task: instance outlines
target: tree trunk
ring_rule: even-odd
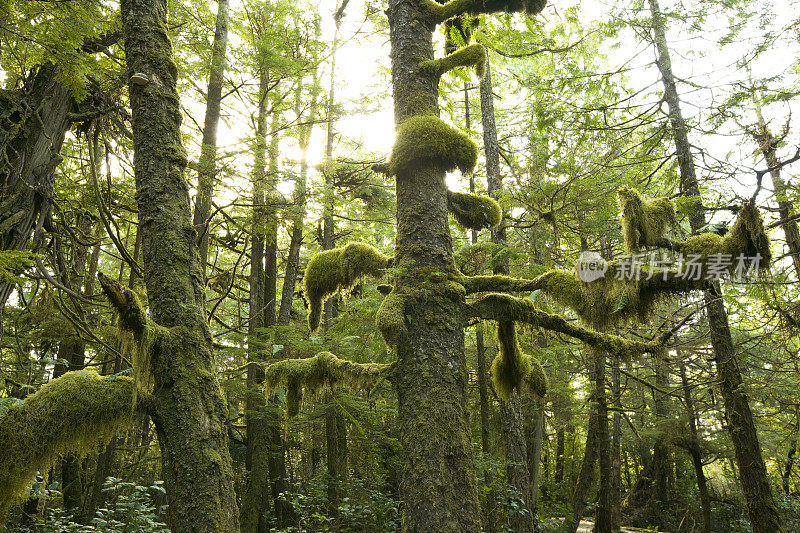
[[[144,73],[150,81],[144,85],[130,83],[134,148],[134,165],[145,279],[152,322],[170,330],[151,350],[151,366],[154,385],[150,411],[159,439],[162,456],[162,469],[168,496],[170,525],[175,532],[233,532],[239,530],[227,436],[227,405],[217,380],[211,335],[206,321],[203,270],[198,258],[196,234],[192,225],[187,182],[184,178],[186,159],[180,135],[181,112],[176,86],[177,75],[166,25],[167,6],[163,0],[122,0],[121,6],[127,74]]]
[[[264,378],[264,371],[260,364],[264,359],[264,347],[260,337],[265,319],[265,288],[266,284],[264,262],[265,257],[266,193],[266,149],[267,105],[266,97],[267,75],[262,72],[260,77],[259,104],[258,108],[253,183],[253,207],[251,237],[251,258],[249,287],[248,353],[246,407],[245,413],[247,445],[245,465],[248,474],[246,487],[241,509],[241,530],[245,533],[261,533],[267,531],[267,512],[269,505],[269,463],[270,445],[268,432],[267,407],[261,385]]]
[[[526,444],[519,396],[515,393],[507,404],[501,403],[501,412],[506,460],[506,479],[511,493],[521,498],[520,509],[510,508],[509,524],[514,531],[533,531],[533,514],[530,505],[531,486],[528,472]],[[486,72],[480,83],[480,96],[484,146],[487,172],[487,190],[490,197],[497,199],[502,188],[502,180],[499,163],[499,150],[496,127],[490,64],[487,59],[485,68]],[[491,230],[491,242],[505,246],[506,238],[504,221]],[[510,271],[508,260],[504,260],[494,268],[494,273],[508,275]]]
[[[394,384],[398,394],[398,417],[404,464],[401,487],[404,504],[403,531],[414,532],[432,531],[468,533],[481,531],[479,508],[466,407],[467,375],[464,348],[464,296],[449,291],[446,284],[426,279],[431,271],[456,275],[449,232],[445,172],[433,162],[399,174],[396,179],[397,207],[396,264],[403,266],[396,273],[395,291],[408,295],[405,302],[408,336],[398,344],[398,359]],[[421,1],[390,0],[388,10],[396,125],[413,115],[438,114],[438,77],[426,74],[420,69],[420,61],[433,59],[432,32],[434,28],[422,10]]]
[[[614,358],[612,362],[612,394],[614,410],[612,417],[611,442],[612,480],[611,478],[612,498],[612,528],[617,531],[621,525],[620,507],[621,503],[621,415],[622,406],[621,399],[622,391],[621,386],[620,363],[618,359]]]
[[[608,414],[605,380],[605,355],[595,350],[591,350],[593,357],[594,400],[596,404],[598,424],[597,429],[597,453],[599,473],[598,504],[596,510],[595,533],[612,533],[612,504],[613,500],[612,489],[611,440],[609,431]]]
[[[201,151],[198,163],[198,184],[193,223],[198,234],[198,243],[200,262],[204,272],[207,264],[210,223],[210,216],[216,172],[217,134],[221,108],[222,92],[226,62],[226,52],[228,36],[229,0],[217,0],[218,8],[211,59]]]
[[[565,435],[565,431],[563,427],[559,427],[556,434],[556,453],[554,473],[554,482],[558,485],[563,482],[564,474]]]
[[[69,91],[56,81],[57,68],[49,63],[39,67],[22,88],[15,91],[0,91],[0,116],[4,117],[0,123],[0,250],[36,250],[45,221],[49,219],[53,192],[54,170],[63,158],[59,154],[65,136],[71,124],[70,115],[76,104]],[[14,289],[14,285],[0,279],[0,323],[4,305]]]
[[[565,519],[564,530],[571,533],[576,532],[585,509],[587,496],[594,479],[595,464],[597,457],[599,422],[597,409],[590,409],[590,416],[587,431],[586,444],[579,474],[572,496],[572,514]]]
[[[748,398],[745,392],[739,367],[739,360],[732,340],[720,285],[716,283],[711,291],[706,292],[705,299],[715,360],[724,402],[729,431],[734,447],[740,480],[754,533],[771,533],[781,530],[780,520],[772,494]],[[693,233],[697,233],[705,224],[706,220],[699,198],[699,187],[687,133],[687,126],[682,116],[679,98],[670,60],[663,15],[656,0],[649,0],[652,18],[655,43],[658,51],[657,65],[662,75],[670,120],[680,167],[681,187],[683,195],[696,197],[690,218],[690,226]]]
[[[681,361],[679,369],[683,391],[685,405],[689,418],[690,440],[688,449],[695,471],[700,499],[703,525],[703,533],[711,533],[711,502],[706,479],[703,469],[703,463],[700,446],[700,439],[697,428],[697,416],[686,372],[685,364]]]
[[[530,483],[530,508],[534,523],[535,530],[537,530],[538,522],[536,518],[536,513],[538,505],[538,490],[541,470],[540,465],[542,458],[544,427],[545,420],[544,413],[545,402],[542,398],[534,397],[528,401],[528,412],[526,428],[527,438],[527,461]],[[545,469],[545,477],[548,475]]]

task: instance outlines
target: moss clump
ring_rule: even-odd
[[[544,397],[549,387],[549,382],[544,369],[538,361],[531,356],[530,359],[530,370],[526,378],[528,385],[533,393],[540,397]]]
[[[314,331],[319,327],[324,301],[338,290],[350,288],[363,276],[379,277],[388,264],[389,258],[368,244],[360,243],[350,243],[343,247],[319,252],[312,257],[306,269],[303,282],[305,294],[309,301],[309,310],[308,321],[310,329]]]
[[[385,297],[376,314],[376,324],[387,345],[391,346],[395,346],[401,342],[407,337],[408,333],[405,314],[405,298],[395,290]]]
[[[636,192],[631,189],[623,187],[618,190],[622,214],[622,224],[626,250],[630,253],[635,253],[642,249],[656,246],[657,242],[664,237],[666,231],[669,226],[673,227],[677,225],[677,221],[674,206],[668,198],[642,199]]]
[[[444,20],[461,13],[468,13],[474,15],[485,13],[508,12],[524,12],[531,16],[537,14],[543,10],[546,4],[546,0],[465,0],[441,4],[433,2],[432,0],[425,0],[425,4],[427,8],[432,15],[440,20]]]
[[[133,413],[134,384],[132,378],[116,376],[103,377],[92,371],[69,372],[44,385],[36,392],[9,408],[0,419],[0,441],[2,448],[0,459],[0,517],[4,516],[11,504],[26,491],[35,478],[37,472],[46,473],[58,457],[68,453],[83,455],[90,453],[111,439],[118,427],[131,421]]]
[[[440,59],[423,61],[420,65],[420,69],[424,74],[438,77],[449,71],[459,67],[465,67],[474,66],[477,77],[482,79],[486,71],[487,55],[484,46],[476,43],[459,49],[451,53]]]
[[[314,397],[327,388],[344,387],[354,390],[371,388],[383,377],[390,365],[382,364],[360,364],[340,359],[329,352],[321,352],[312,357],[303,359],[290,359],[271,364],[265,371],[264,387],[266,395],[270,396],[276,387],[283,384],[286,388],[287,416],[291,417],[297,414],[305,391]]]
[[[701,257],[702,262],[708,261],[708,255],[721,254],[730,256],[731,262],[727,270],[730,274],[737,266],[739,257],[751,258],[760,255],[759,268],[767,268],[771,262],[771,256],[770,243],[764,227],[762,218],[758,210],[752,202],[746,202],[740,209],[736,219],[727,234],[723,237],[715,233],[705,233],[690,237],[683,243],[681,250],[685,256],[697,255]]]
[[[396,140],[388,164],[388,174],[400,177],[425,166],[437,168],[448,172],[458,169],[465,174],[471,173],[477,161],[477,147],[466,135],[451,127],[436,116],[414,116],[405,120],[397,129]]]
[[[530,356],[521,352],[517,339],[515,323],[510,321],[499,321],[497,330],[499,349],[499,353],[492,362],[491,371],[494,388],[500,398],[507,402],[515,389],[519,390],[523,383],[528,383],[533,393],[539,396],[545,396],[547,389],[547,378],[541,365]]]
[[[448,191],[448,209],[460,225],[465,228],[477,230],[498,225],[502,219],[502,209],[496,201],[486,196]]]

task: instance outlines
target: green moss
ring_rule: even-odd
[[[499,321],[497,332],[499,348],[499,353],[494,359],[491,366],[491,373],[494,387],[499,397],[507,402],[514,390],[521,390],[522,384],[527,384],[533,393],[541,397],[545,396],[548,385],[548,381],[543,368],[534,358],[521,352],[517,339],[515,324],[510,321]]]
[[[644,248],[654,247],[659,240],[663,238],[668,227],[675,227],[677,223],[674,206],[668,198],[642,199],[634,190],[623,187],[618,190],[622,214],[622,224],[626,250],[630,253],[635,253]]]
[[[352,390],[372,388],[383,377],[390,365],[369,363],[360,364],[340,359],[329,352],[321,352],[312,357],[303,359],[288,359],[270,365],[265,371],[264,387],[266,396],[270,396],[276,387],[283,384],[286,388],[287,416],[297,415],[304,393],[316,396],[324,390],[339,387],[345,387]]]
[[[531,16],[537,14],[543,10],[546,4],[546,0],[456,0],[444,3],[445,5],[437,3],[432,0],[423,0],[425,6],[432,16],[442,21],[460,13],[468,13],[474,15],[485,13],[510,12],[524,12]]]
[[[737,265],[740,254],[747,258],[761,255],[760,268],[767,268],[771,262],[771,256],[770,243],[764,227],[762,218],[757,208],[751,202],[747,202],[741,208],[734,223],[724,237],[714,233],[705,233],[689,237],[682,245],[681,250],[685,256],[697,255],[701,256],[701,262],[705,262],[709,255],[718,254],[730,255],[731,263],[727,271],[732,272]]]
[[[426,166],[431,166],[448,172],[458,169],[465,174],[471,173],[477,161],[477,147],[466,135],[451,127],[436,116],[414,116],[405,120],[397,129],[396,140],[388,163],[391,175],[400,177],[413,172],[417,169]]]
[[[406,323],[405,310],[405,298],[395,290],[385,297],[376,314],[376,324],[387,345],[391,346],[395,346],[401,342],[407,337],[408,331]]]
[[[589,282],[582,281],[574,271],[558,270],[550,271],[545,279],[542,291],[555,301],[574,310],[585,323],[595,328],[604,329],[632,318],[646,320],[654,304],[661,297],[662,292],[646,290],[645,286],[637,280],[617,280],[614,271],[615,265],[611,264],[605,277]]]
[[[419,66],[423,74],[435,76],[440,76],[445,73],[456,68],[474,66],[477,77],[481,78],[485,75],[487,58],[486,51],[483,45],[476,43],[459,49],[451,53],[440,59],[423,61]]]
[[[91,371],[68,372],[44,385],[36,392],[7,410],[0,420],[0,442],[2,446],[0,457],[0,517],[4,516],[11,504],[18,498],[22,498],[38,472],[45,476],[56,459],[67,453],[86,455],[110,440],[119,427],[130,422],[133,414],[134,382],[128,377],[102,377]]]
[[[530,357],[530,370],[526,377],[526,381],[532,392],[539,397],[544,397],[549,387],[549,382],[544,369],[538,361],[531,356]]]
[[[368,244],[360,243],[349,243],[345,247],[319,252],[312,257],[306,269],[303,282],[305,294],[309,301],[309,310],[308,321],[310,329],[314,331],[319,327],[324,301],[338,290],[350,288],[363,276],[379,277],[387,266],[389,258]]]
[[[486,196],[448,191],[448,209],[462,227],[477,230],[498,225],[502,220],[502,210],[496,201]]]

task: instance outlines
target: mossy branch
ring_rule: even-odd
[[[447,196],[448,202],[448,210],[454,217],[459,224],[466,229],[478,230],[496,226],[502,221],[502,210],[498,203],[493,199],[487,196],[465,193],[453,192],[448,190]]]
[[[103,377],[92,371],[78,371],[66,373],[44,385],[36,392],[9,408],[0,418],[0,442],[2,446],[0,457],[0,524],[8,509],[18,498],[23,500],[38,471],[45,476],[56,459],[68,453],[86,455],[110,440],[119,427],[132,422],[135,390],[132,378],[117,376]]]
[[[408,333],[408,329],[406,321],[406,300],[404,296],[395,289],[386,296],[376,314],[376,324],[388,346],[395,346],[407,339]]]
[[[121,327],[139,337],[143,335],[148,325],[148,321],[145,309],[135,292],[100,272],[98,278],[102,289],[109,301],[116,311],[119,317]]]
[[[319,326],[321,319],[324,301],[339,290],[350,288],[360,279],[365,276],[380,277],[385,269],[390,265],[391,259],[380,252],[370,245],[362,243],[350,243],[343,247],[326,250],[315,254],[309,262],[303,280],[305,294],[309,301],[308,323],[311,330],[315,331]]]
[[[572,337],[621,358],[626,358],[638,353],[656,353],[662,350],[668,336],[663,336],[656,341],[650,342],[642,342],[625,339],[616,335],[602,333],[570,323],[562,317],[544,312],[536,308],[532,301],[501,294],[489,294],[479,300],[469,305],[470,317],[499,321],[511,321],[525,323]]]
[[[440,23],[452,17],[464,14],[476,15],[503,12],[524,12],[531,16],[541,12],[546,4],[546,0],[451,0],[445,3],[438,3],[432,0],[422,0],[423,7],[428,13],[430,19],[435,23]]]
[[[316,396],[324,390],[342,386],[351,390],[370,389],[381,379],[388,376],[394,365],[371,363],[362,364],[340,359],[329,352],[321,352],[312,357],[303,359],[288,359],[273,364],[265,369],[264,389],[268,397],[279,386],[283,385],[286,389],[287,416],[292,417],[298,413],[304,392]]]
[[[487,56],[485,47],[481,44],[475,43],[459,49],[454,52],[447,55],[443,58],[423,61],[420,65],[420,69],[423,74],[439,78],[448,71],[461,67],[474,67],[477,76],[482,79],[486,71]]]

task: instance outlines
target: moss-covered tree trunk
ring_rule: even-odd
[[[211,335],[206,321],[203,273],[198,254],[195,231],[192,225],[188,187],[183,173],[187,162],[180,135],[181,114],[176,85],[177,71],[172,59],[172,48],[167,33],[167,6],[165,0],[121,0],[121,10],[128,78],[141,73],[148,78],[144,84],[130,82],[134,151],[134,170],[144,266],[144,276],[152,322],[170,332],[156,341],[150,353],[153,387],[150,413],[155,424],[162,455],[162,469],[168,496],[170,525],[175,532],[233,532],[239,530],[227,436],[227,406],[216,377]]]
[[[563,530],[570,533],[576,532],[586,507],[586,499],[588,495],[594,479],[595,463],[597,459],[598,447],[599,420],[597,409],[591,408],[587,430],[586,443],[581,468],[571,498],[572,509],[571,515],[566,517]]]
[[[398,344],[397,370],[394,384],[398,393],[400,434],[404,464],[401,487],[404,504],[404,530],[411,532],[431,531],[468,533],[481,531],[480,514],[466,408],[467,376],[464,349],[464,293],[452,292],[451,283],[432,281],[455,274],[448,220],[445,172],[435,160],[400,173],[396,176],[397,206],[396,261],[399,266],[395,289],[408,295],[404,312],[409,336]],[[419,0],[389,0],[388,13],[390,32],[395,121],[398,126],[411,116],[438,115],[438,77],[422,72],[419,62],[433,59],[432,33],[435,26]]]
[[[739,476],[754,533],[772,533],[781,530],[780,520],[771,491],[767,473],[747,395],[743,385],[739,360],[730,332],[727,313],[722,297],[722,291],[719,283],[715,283],[713,289],[704,294],[716,366],[724,402],[729,431],[734,447]],[[672,69],[664,19],[657,0],[649,0],[655,44],[658,52],[657,65],[662,75],[671,126],[679,162],[682,194],[694,198],[690,220],[690,227],[693,233],[699,232],[705,225],[706,221],[699,195],[700,190],[688,137],[688,128],[682,114],[675,78]]]
[[[210,218],[215,178],[216,180],[217,131],[220,118],[228,36],[229,0],[217,0],[218,6],[212,50],[208,88],[206,98],[206,108],[200,157],[198,163],[198,186],[195,204],[193,223],[198,233],[198,244],[201,266],[205,270],[207,262],[210,226]]]

